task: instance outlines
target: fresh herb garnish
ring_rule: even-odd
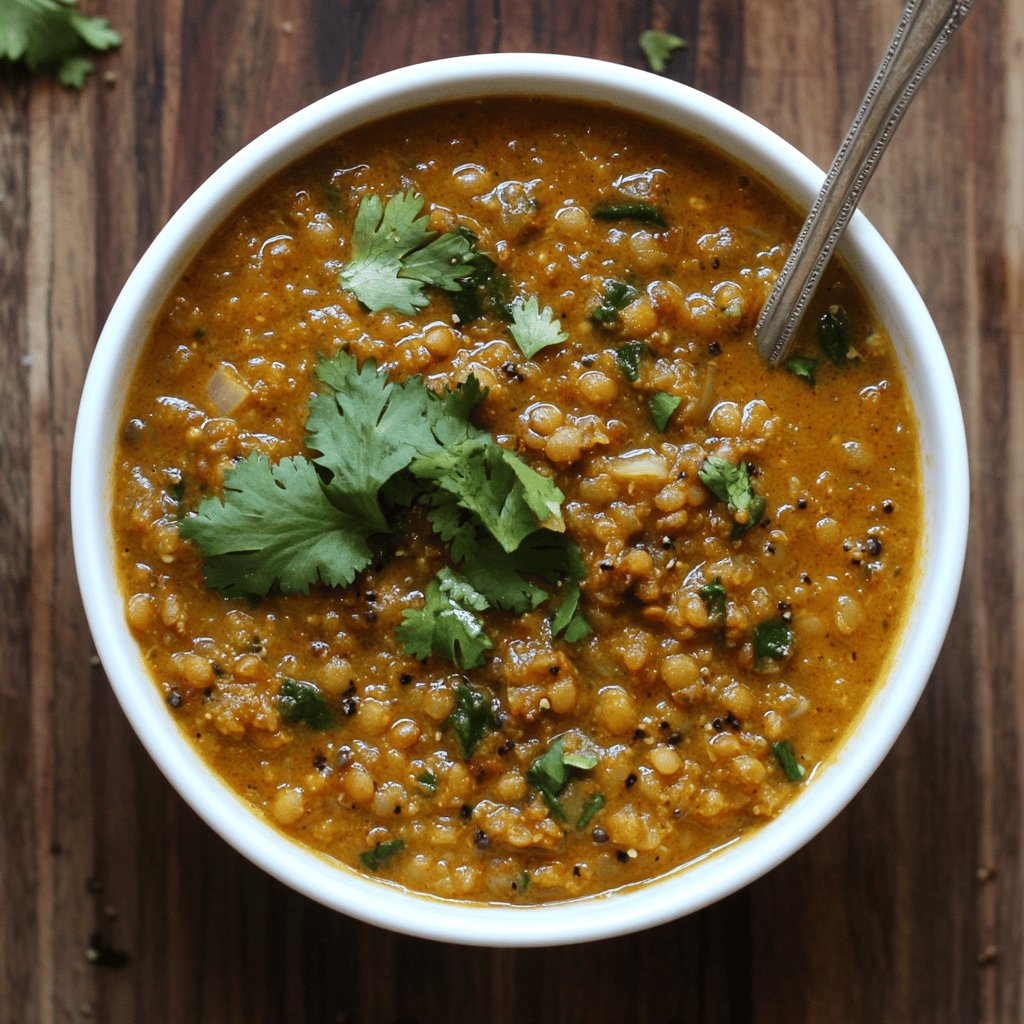
[[[273,465],[264,454],[254,452],[224,474],[223,502],[212,496],[201,500],[197,513],[179,522],[181,537],[195,541],[203,553],[206,585],[225,596],[265,596],[276,584],[285,592],[306,593],[316,581],[333,586],[348,585],[372,558],[366,539],[376,528],[336,507],[328,498],[314,464],[300,457],[288,457]]]
[[[461,290],[448,295],[460,324],[465,325],[473,322],[488,312],[507,322],[512,319],[513,288],[509,278],[490,257],[479,251],[477,236],[466,227],[458,227],[457,232],[471,244],[472,252],[468,260],[473,272],[461,282]]]
[[[612,281],[607,287],[601,303],[590,315],[591,319],[600,324],[610,324],[616,319],[620,311],[632,302],[639,294],[636,288],[624,282],[618,281]]]
[[[716,576],[712,581],[699,589],[698,593],[704,604],[708,614],[709,621],[714,625],[724,626],[726,621],[727,593],[720,577]]]
[[[401,384],[392,383],[368,360],[361,367],[345,352],[320,364],[316,374],[328,389],[311,399],[306,441],[314,453],[313,463],[298,455],[272,465],[264,455],[255,453],[225,473],[223,499],[208,497],[180,526],[182,537],[195,542],[203,553],[207,585],[226,595],[266,596],[275,586],[284,592],[307,592],[312,584],[347,585],[371,560],[368,537],[389,531],[388,498],[400,503],[415,499],[427,505],[434,527],[452,544],[455,561],[472,559],[474,579],[463,581],[469,589],[434,584],[432,613],[450,612],[427,629],[431,616],[413,615],[412,643],[415,650],[458,649],[463,666],[475,661],[490,642],[474,628],[475,612],[492,605],[521,612],[542,602],[548,594],[518,574],[534,572],[554,582],[569,575],[572,544],[562,535],[561,490],[469,420],[483,393],[474,377],[442,396],[431,392],[417,376]],[[474,586],[491,568],[495,574],[484,590]],[[461,638],[453,631],[457,621],[464,626]]]
[[[799,782],[806,776],[806,770],[798,759],[789,741],[784,740],[772,743],[771,749],[788,780],[794,782]]]
[[[579,583],[574,580],[567,588],[564,599],[552,618],[551,625],[552,636],[557,637],[561,635],[564,640],[570,643],[576,643],[592,634],[593,630],[579,607],[581,595]]]
[[[848,315],[843,307],[834,304],[820,318],[818,326],[818,335],[819,343],[824,353],[830,361],[837,365],[843,365],[847,360],[850,347]]]
[[[794,639],[794,630],[783,618],[760,623],[755,627],[754,639],[755,666],[759,671],[766,660],[781,660],[791,655]]]
[[[455,687],[455,707],[445,722],[456,733],[462,757],[469,760],[486,734],[496,728],[493,701],[488,694],[471,686],[466,682]]]
[[[816,378],[815,373],[819,360],[808,357],[799,356],[795,356],[786,361],[785,368],[799,378],[805,381],[812,389],[816,383]]]
[[[484,629],[480,612],[488,608],[488,602],[466,579],[448,568],[443,568],[427,588],[425,606],[406,610],[394,633],[406,652],[424,661],[431,653],[446,657],[459,668],[470,669],[483,665],[485,651],[493,646]]]
[[[624,377],[631,383],[635,383],[639,379],[641,358],[648,350],[648,346],[644,342],[633,340],[626,343],[618,348],[616,355],[617,364]]]
[[[605,801],[602,793],[593,793],[586,798],[583,805],[582,810],[576,825],[577,829],[582,829],[586,827],[600,810],[604,807]]]
[[[410,315],[429,304],[424,289],[428,284],[455,293],[462,289],[461,281],[474,274],[472,245],[459,233],[438,233],[429,229],[429,215],[420,215],[424,205],[423,196],[411,191],[390,196],[386,204],[375,194],[363,196],[356,216],[352,241],[353,257],[340,272],[340,286],[350,291],[371,311],[391,308]]]
[[[336,719],[335,713],[318,687],[312,683],[285,678],[280,686],[278,698],[278,706],[281,719],[286,724],[301,723],[314,730],[322,730],[332,725]]]
[[[438,786],[438,781],[436,775],[429,770],[422,773],[417,777],[416,781],[419,786],[431,794],[436,793]]]
[[[518,889],[518,893],[522,894],[526,892],[530,884],[531,878],[529,872],[524,870],[518,879],[517,883],[513,883],[513,887]]]
[[[673,414],[683,400],[678,396],[664,392],[658,391],[650,396],[649,406],[653,423],[659,432],[664,432]]]
[[[540,308],[537,297],[531,296],[524,300],[519,298],[511,304],[511,322],[509,330],[521,352],[530,359],[544,347],[563,344],[569,336],[561,330],[559,322],[550,307]]]
[[[665,71],[668,61],[674,52],[687,46],[686,41],[677,35],[657,30],[650,29],[643,32],[639,38],[639,44],[653,72],[661,73]]]
[[[553,817],[565,823],[568,819],[558,798],[570,781],[573,771],[586,771],[596,766],[599,760],[598,755],[585,752],[566,754],[564,748],[564,737],[558,737],[549,746],[546,752],[533,763],[527,774],[527,781],[539,790]]]
[[[593,218],[604,220],[632,220],[644,223],[649,223],[664,228],[670,226],[659,208],[653,203],[640,201],[623,203],[606,203],[598,205],[593,211]]]
[[[400,838],[378,842],[372,849],[359,854],[359,861],[365,869],[375,872],[379,870],[398,853],[404,848],[405,842]]]
[[[121,46],[121,37],[104,18],[86,16],[77,9],[77,0],[0,0],[0,58],[23,63],[31,72],[54,71],[61,85],[81,89],[94,66],[87,56],[91,50],[104,51]]]
[[[767,501],[754,490],[746,463],[742,461],[734,465],[722,458],[711,456],[706,459],[698,474],[700,479],[716,498],[727,503],[729,512],[735,517],[731,536],[735,539],[756,525],[763,519]]]

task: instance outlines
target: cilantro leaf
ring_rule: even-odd
[[[597,813],[604,807],[605,799],[601,793],[597,792],[588,796],[585,801],[579,818],[576,825],[577,829],[582,829],[587,827]]]
[[[497,729],[492,698],[484,692],[474,688],[467,683],[456,685],[455,693],[456,705],[445,724],[451,727],[456,734],[463,758],[469,760],[486,734]]]
[[[460,227],[457,232],[469,242],[473,251],[468,261],[472,268],[472,273],[461,282],[461,291],[450,293],[449,297],[460,324],[470,324],[489,311],[498,318],[508,322],[512,317],[511,305],[513,298],[512,284],[507,274],[500,270],[495,262],[477,248],[478,237],[466,227]]]
[[[287,724],[302,723],[314,730],[322,730],[333,724],[335,720],[334,712],[319,688],[313,683],[286,678],[279,688],[278,704],[281,720]]]
[[[195,542],[202,552],[207,586],[226,596],[265,596],[277,584],[282,591],[306,593],[318,581],[331,586],[348,585],[372,559],[365,539],[373,532],[366,524],[334,506],[324,494],[315,465],[299,457],[285,458],[273,466],[263,453],[253,453],[225,473],[223,501],[211,496],[201,500],[197,513],[182,520],[178,526],[182,537]]]
[[[363,196],[356,216],[352,241],[354,258],[340,272],[340,286],[350,291],[371,311],[391,308],[410,315],[429,304],[423,286],[432,285],[451,291],[460,291],[460,281],[473,273],[471,245],[467,239],[453,232],[440,235],[429,229],[429,216],[420,214],[424,205],[423,197],[412,190],[392,196],[385,204],[377,194]]]
[[[843,365],[847,360],[850,347],[849,330],[849,322],[847,314],[843,307],[834,304],[820,318],[818,326],[818,335],[819,343],[824,353],[830,361],[837,365]]]
[[[639,38],[639,45],[647,60],[652,71],[659,73],[664,72],[668,61],[674,52],[687,46],[686,41],[677,35],[657,30],[650,29],[643,32]]]
[[[484,630],[482,620],[478,613],[488,607],[487,600],[463,577],[445,567],[427,587],[425,605],[421,608],[405,609],[401,623],[396,629],[396,636],[408,653],[424,661],[431,653],[446,657],[461,669],[475,668],[483,664],[484,652],[493,646]]]
[[[639,378],[641,357],[649,350],[646,343],[634,340],[626,343],[618,348],[616,355],[617,364],[624,377],[631,383],[636,383]]]
[[[354,357],[342,351],[330,361],[322,361],[315,373],[332,391],[320,393],[310,400],[305,442],[316,454],[314,461],[333,475],[328,490],[337,506],[363,520],[377,532],[387,532],[388,526],[377,495],[383,485],[409,464],[422,447],[440,448],[429,429],[428,418],[435,398],[418,377],[396,386],[369,359],[359,368]]]
[[[784,740],[772,743],[771,749],[788,780],[792,782],[799,782],[806,776],[806,770],[798,759],[789,741]]]
[[[551,743],[545,753],[533,763],[527,773],[527,781],[539,790],[548,807],[552,817],[562,822],[567,822],[567,817],[558,798],[570,781],[573,771],[587,771],[598,765],[599,758],[597,754],[584,751],[566,754],[564,748],[564,737],[560,736]]]
[[[795,356],[786,361],[785,368],[799,378],[805,381],[812,389],[816,383],[815,371],[818,364],[819,360],[807,357]]]
[[[577,642],[592,634],[593,630],[579,607],[581,595],[579,583],[575,581],[567,587],[564,599],[552,618],[551,625],[552,636],[557,637],[561,635],[566,642],[573,643]]]
[[[712,581],[699,589],[698,593],[704,604],[708,614],[709,621],[713,624],[724,626],[726,621],[727,595],[726,590],[719,576],[715,576]]]
[[[365,869],[376,872],[386,865],[391,859],[405,847],[405,842],[401,838],[377,842],[372,849],[359,854],[359,861]]]
[[[417,784],[428,793],[432,794],[436,793],[438,786],[438,781],[436,775],[432,772],[428,770],[420,774],[416,779]]]
[[[569,336],[560,329],[559,322],[550,307],[546,306],[542,310],[536,297],[531,296],[524,300],[520,299],[512,303],[511,308],[512,319],[509,330],[522,353],[530,359],[544,347],[563,344]]]
[[[649,406],[653,423],[659,432],[664,432],[673,414],[683,400],[678,396],[657,390],[649,399]]]
[[[650,223],[666,229],[669,225],[661,211],[655,204],[648,202],[633,202],[631,203],[604,203],[596,207],[592,212],[594,218],[604,220],[632,220],[644,223]]]
[[[755,668],[760,670],[766,660],[781,660],[786,658],[791,654],[795,636],[792,627],[783,618],[760,623],[755,627],[754,638]]]
[[[733,539],[756,526],[763,518],[766,508],[766,500],[754,490],[746,463],[742,461],[734,465],[723,459],[713,456],[706,459],[698,474],[700,479],[719,500],[727,502],[728,509],[735,519],[732,534]]]
[[[0,60],[22,61],[30,71],[53,70],[61,84],[69,87],[82,88],[94,66],[87,56],[90,49],[104,51],[121,45],[121,37],[104,18],[86,16],[76,9],[78,0],[0,0]]]
[[[624,282],[618,281],[612,281],[607,287],[601,303],[590,315],[591,320],[604,325],[612,323],[617,317],[619,312],[633,301],[639,293],[636,288]]]
[[[500,447],[489,436],[475,437],[417,457],[410,465],[413,474],[422,480],[427,480],[455,497],[462,507],[475,514],[507,553],[516,550],[522,541],[542,524],[564,528],[560,508],[564,495],[552,481],[533,470],[515,454]]]

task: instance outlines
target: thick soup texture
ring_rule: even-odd
[[[656,877],[726,844],[780,813],[843,740],[875,687],[900,633],[914,575],[921,510],[917,433],[893,347],[844,268],[833,266],[788,367],[769,371],[758,360],[751,329],[799,224],[794,210],[752,173],[698,141],[601,107],[536,100],[471,102],[419,110],[351,133],[287,170],[233,214],[186,270],[158,318],[127,393],[115,470],[113,514],[127,618],[171,713],[211,769],[284,834],[354,870],[440,897],[526,904],[584,896]]]

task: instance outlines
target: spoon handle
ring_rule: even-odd
[[[916,91],[957,28],[968,14],[974,0],[909,0],[889,46],[849,130],[836,155],[819,194],[768,297],[753,334],[762,358],[771,366],[784,360],[811,298],[834,249],[858,203],[864,189]]]

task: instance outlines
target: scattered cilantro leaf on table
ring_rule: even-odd
[[[463,758],[469,760],[486,734],[495,730],[497,726],[493,701],[489,694],[464,683],[455,687],[455,707],[444,724],[454,729]]]
[[[665,72],[669,60],[674,52],[687,46],[686,41],[677,35],[657,30],[649,29],[640,34],[639,45],[645,56],[652,71],[659,73]]]
[[[81,89],[94,66],[87,56],[90,50],[104,51],[121,46],[121,37],[104,18],[86,16],[77,9],[77,0],[0,0],[0,59],[23,62],[30,71],[53,70],[62,85]]]
[[[425,203],[422,196],[412,190],[391,196],[385,204],[377,194],[363,196],[356,216],[352,240],[353,257],[340,272],[340,283],[371,311],[391,308],[410,315],[429,304],[423,288],[430,285],[454,292],[461,290],[461,281],[474,273],[472,244],[462,235],[455,233],[438,234],[429,228],[429,216],[420,214]]]
[[[325,495],[315,465],[299,457],[290,457],[272,465],[263,453],[253,453],[225,474],[223,500],[213,496],[202,499],[196,514],[179,521],[181,537],[197,542],[203,554],[207,586],[226,596],[264,597],[277,584],[283,591],[306,593],[317,581],[332,586],[348,585],[372,559],[366,540],[373,528],[334,506]]]
[[[729,512],[734,516],[732,535],[734,539],[756,526],[763,518],[766,508],[766,500],[754,490],[746,462],[742,461],[734,465],[722,458],[711,456],[706,459],[698,474],[700,479],[716,498],[727,503]]]
[[[493,646],[484,629],[480,612],[487,609],[489,603],[465,578],[445,567],[427,587],[425,605],[420,608],[405,609],[401,623],[396,629],[396,636],[408,653],[423,661],[433,653],[445,657],[458,667],[464,669],[476,668],[483,664],[484,652]]]
[[[536,297],[530,297],[513,302],[511,306],[511,323],[509,329],[519,349],[527,358],[531,358],[543,348],[564,343],[569,336],[561,330],[558,320],[550,307],[545,306],[542,310]]]

